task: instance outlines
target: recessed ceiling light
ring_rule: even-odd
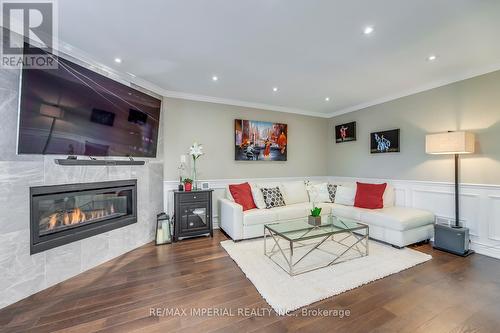
[[[136,75],[132,73],[128,72],[126,73],[132,77],[136,77]]]
[[[363,29],[363,33],[366,35],[369,35],[373,33],[374,31],[374,27],[372,26],[367,26]]]
[[[274,87],[272,88],[273,92],[277,92],[278,91],[278,87]]]
[[[429,55],[427,58],[428,61],[435,61],[437,58],[437,56],[435,55]]]
[[[327,102],[331,100],[330,99],[329,97],[325,97],[325,101]]]
[[[113,60],[117,63],[121,63],[122,62],[121,58],[116,58]]]
[[[212,76],[212,81],[218,81],[218,76],[214,76],[216,75]]]

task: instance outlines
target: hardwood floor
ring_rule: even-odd
[[[159,247],[149,244],[142,247],[10,306],[0,310],[0,332],[246,332],[250,331],[279,332],[293,331],[314,332],[498,332],[500,328],[500,261],[477,254],[464,258],[433,250],[429,245],[416,246],[417,250],[432,254],[434,260],[345,293],[313,304],[306,308],[310,310],[327,309],[350,310],[350,315],[343,318],[328,316],[302,316],[302,309],[289,316],[278,317],[274,314],[261,316],[251,313],[246,316],[184,316],[176,315],[151,316],[150,312],[157,308],[177,311],[206,308],[231,309],[236,314],[238,307],[250,310],[271,309],[250,282],[218,243],[226,238],[222,232],[216,231],[213,238],[199,238]]]

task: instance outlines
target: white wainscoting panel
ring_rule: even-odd
[[[476,252],[493,257],[500,258],[500,185],[464,184],[460,184],[460,221],[470,229],[471,241],[471,246]],[[341,183],[358,181],[372,183],[387,182],[395,188],[396,206],[411,207],[432,211],[440,220],[454,221],[455,210],[454,201],[454,183],[382,179],[341,177],[329,177],[329,181],[333,183]]]
[[[494,241],[500,241],[500,221],[499,223],[500,215],[500,195],[489,195],[488,198],[489,198],[488,217],[489,221],[488,238]]]
[[[407,193],[406,189],[402,188],[397,188],[399,189],[395,189],[395,205],[398,206],[406,206],[407,198]]]

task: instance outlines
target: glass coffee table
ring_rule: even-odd
[[[321,225],[316,226],[308,224],[308,217],[271,224],[265,224],[264,229],[264,254],[272,260],[290,275],[294,276],[357,258],[368,256],[369,227],[355,220],[337,217],[333,215],[323,216]]]

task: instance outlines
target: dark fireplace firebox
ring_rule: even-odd
[[[30,187],[31,244],[30,249],[32,254],[102,233],[137,222],[137,180],[121,180],[107,182],[76,184],[34,187]]]

